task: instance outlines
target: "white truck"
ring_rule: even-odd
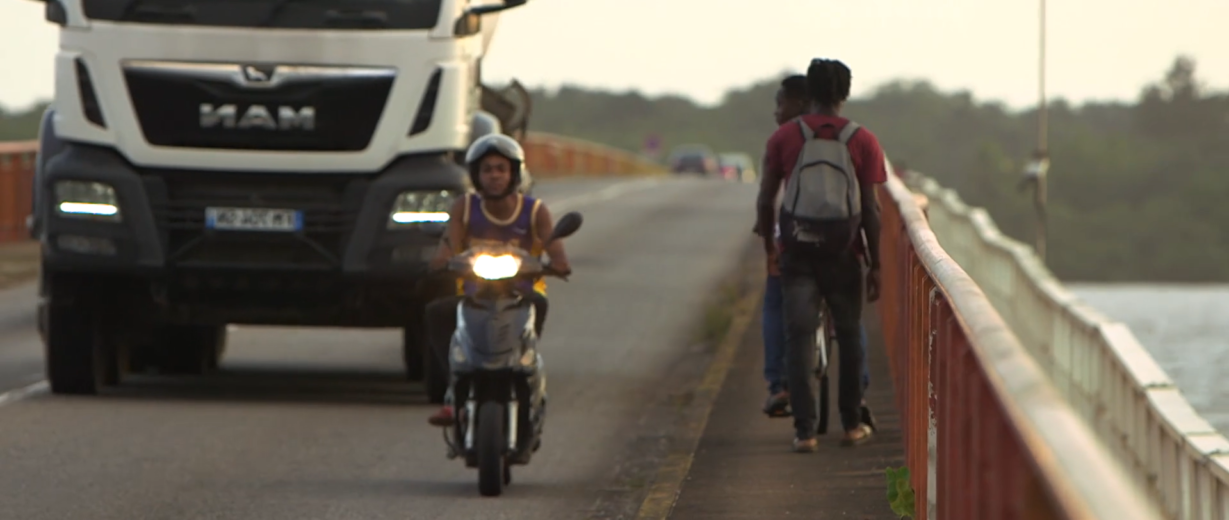
[[[529,111],[529,97],[519,85],[500,93],[481,85],[480,71],[501,11],[523,5],[524,0],[41,0],[46,6],[46,20],[61,26],[54,102],[43,117],[30,232],[44,245],[38,322],[46,347],[47,378],[54,393],[92,394],[135,371],[201,375],[217,367],[225,346],[227,324],[403,328],[407,378],[424,382],[431,401],[441,402],[446,383],[423,340],[423,306],[431,299],[455,290],[451,280],[428,277],[425,266],[439,244],[426,231],[445,222],[450,201],[469,187],[461,160],[470,141],[492,130],[523,136]]]

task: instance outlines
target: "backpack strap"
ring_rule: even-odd
[[[815,131],[813,130],[804,122],[802,116],[795,119],[801,129],[804,139],[808,141],[815,139],[816,135]]]
[[[856,132],[862,127],[855,122],[849,121],[844,128],[843,128],[838,136],[838,141],[843,145],[848,145],[848,143]]]

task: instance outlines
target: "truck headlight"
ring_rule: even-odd
[[[55,184],[56,206],[59,216],[118,222],[122,220],[117,196],[113,187],[104,183],[88,181],[60,181]]]
[[[399,194],[395,199],[389,218],[388,225],[390,229],[402,228],[424,223],[443,223],[449,220],[449,210],[455,199],[455,193],[445,190],[437,191],[409,191]]]

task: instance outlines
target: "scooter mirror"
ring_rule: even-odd
[[[573,211],[565,214],[558,220],[551,236],[551,241],[564,238],[572,235],[580,228],[583,221],[582,215],[578,212]]]

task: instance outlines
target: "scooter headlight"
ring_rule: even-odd
[[[484,279],[491,280],[500,280],[514,277],[519,272],[520,266],[520,261],[516,256],[508,254],[494,256],[487,254],[480,254],[473,260],[472,269],[475,275]]]

